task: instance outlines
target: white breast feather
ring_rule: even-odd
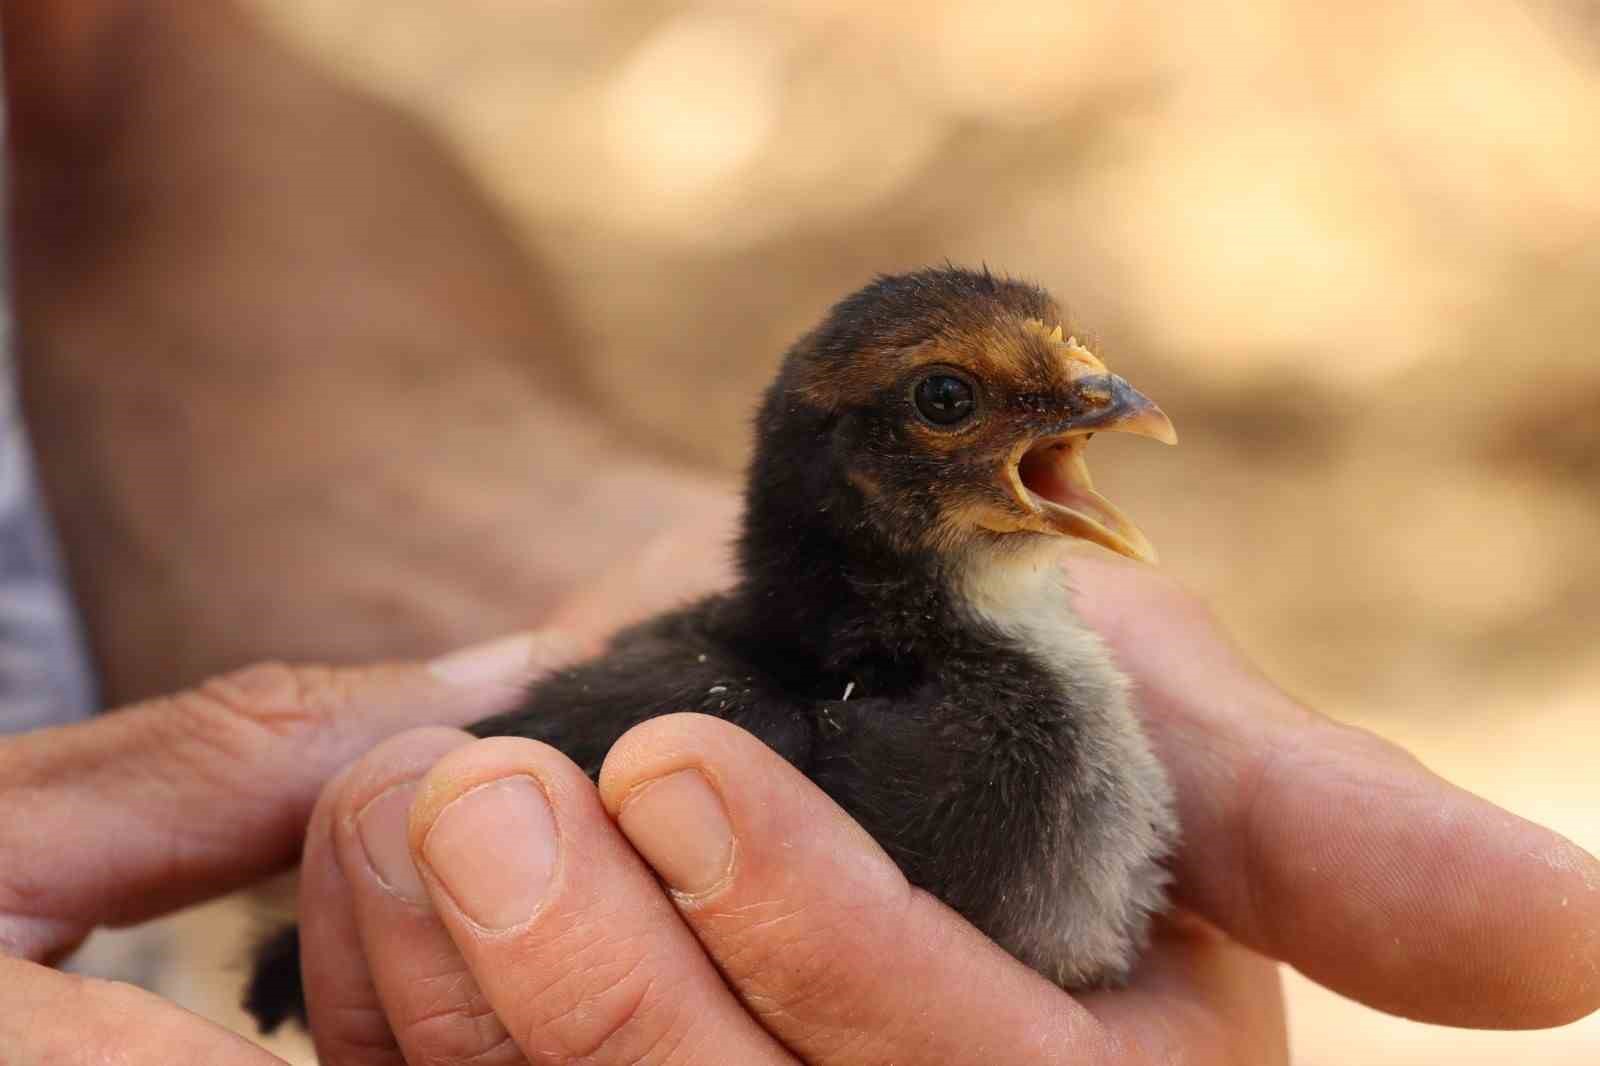
[[[1175,843],[1177,828],[1171,789],[1132,708],[1127,679],[1114,664],[1104,643],[1073,609],[1059,542],[1047,541],[1020,551],[989,551],[973,557],[962,578],[960,592],[975,615],[994,626],[1056,675],[1077,722],[1083,773],[1090,767],[1098,786],[1062,790],[1064,837],[1048,850],[1030,884],[1017,887],[1015,927],[1007,947],[1069,988],[1125,977],[1146,940],[1149,915],[1163,907],[1167,876],[1160,864]]]

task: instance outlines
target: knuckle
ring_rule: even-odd
[[[617,923],[612,919],[588,921],[549,942],[565,961],[555,978],[533,993],[524,1021],[523,1047],[546,1049],[568,1062],[649,1062],[670,1060],[673,1047],[683,1041],[684,1012],[674,1007],[678,1001],[659,979],[663,966],[656,936],[651,932],[614,934],[606,931]]]
[[[339,1062],[386,1061],[395,1058],[399,1048],[395,1035],[382,1008],[372,1004],[332,1004],[325,1001],[312,1006],[311,1026],[318,1046],[325,1060]]]
[[[798,1035],[807,1048],[827,1048],[831,1055],[858,1030],[849,1022],[864,1001],[859,986],[862,960],[881,957],[886,945],[906,942],[902,936],[918,894],[907,884],[898,898],[851,901],[831,900],[802,905],[783,899],[759,901],[716,916],[719,964],[756,1016],[772,1027]]]
[[[779,1011],[803,1005],[830,985],[830,949],[824,949],[836,940],[837,924],[813,910],[793,906],[782,900],[741,910],[724,939],[726,965],[762,1000]]]
[[[396,1033],[399,1042],[423,1062],[473,1063],[477,1066],[512,1066],[525,1061],[507,1029],[469,974],[458,971],[423,980],[414,985],[409,994],[419,996],[415,1012],[397,1022]]]
[[[639,1061],[659,1039],[644,1031],[651,986],[649,982],[637,987],[629,980],[635,968],[629,967],[618,977],[587,994],[573,999],[552,1018],[547,1031],[559,1034],[565,1053],[574,1060],[605,1061],[616,1058],[611,1052],[622,1052],[628,1055],[623,1061]]]
[[[296,733],[321,724],[349,702],[350,680],[347,672],[317,666],[291,666],[277,661],[254,665],[206,682],[193,693],[192,702],[211,712],[220,711],[280,735]]]
[[[336,713],[349,703],[351,681],[347,672],[321,667],[292,666],[269,661],[204,682],[197,687],[161,701],[164,713],[149,718],[163,734],[164,748],[181,758],[187,758],[198,772],[231,772],[235,760],[257,753],[264,735],[275,741],[286,741],[296,746],[312,746],[330,733]],[[215,758],[223,755],[225,770],[219,770]]]

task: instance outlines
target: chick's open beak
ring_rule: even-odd
[[[1087,398],[1093,408],[1056,427],[1048,434],[1023,444],[1011,469],[1011,481],[1019,502],[1057,533],[1087,540],[1129,557],[1153,563],[1157,561],[1155,549],[1134,523],[1108,500],[1095,491],[1083,454],[1090,434],[1099,431],[1119,431],[1145,436],[1173,445],[1178,440],[1172,424],[1158,406],[1117,375],[1099,374],[1075,382],[1080,396]]]

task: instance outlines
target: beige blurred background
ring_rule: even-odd
[[[504,0],[253,0],[259,14],[300,49],[434,123],[457,147],[552,271],[585,336],[587,384],[649,444],[730,474],[744,458],[746,415],[783,347],[832,300],[874,274],[952,258],[1038,279],[1068,304],[1110,362],[1162,401],[1184,436],[1177,452],[1117,440],[1102,445],[1096,473],[1161,546],[1167,567],[1207,595],[1250,650],[1308,702],[1392,736],[1465,785],[1600,850],[1600,192],[1600,9],[1591,0],[1346,3],[1193,0],[1185,4],[948,0],[873,5],[775,0],[691,4]],[[1296,1061],[1309,1064],[1600,1062],[1600,1018],[1549,1034],[1478,1034],[1408,1025],[1351,1005],[1291,978]]]

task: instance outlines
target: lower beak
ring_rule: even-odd
[[[1066,423],[1052,433],[1023,446],[1012,468],[1012,487],[1020,502],[1057,533],[1087,540],[1124,555],[1155,564],[1156,550],[1140,529],[1110,501],[1095,491],[1083,454],[1090,435],[1098,431],[1129,432],[1175,445],[1177,437],[1170,421],[1159,407],[1121,378],[1108,374],[1080,380],[1077,384],[1081,395],[1103,399],[1093,410]]]

